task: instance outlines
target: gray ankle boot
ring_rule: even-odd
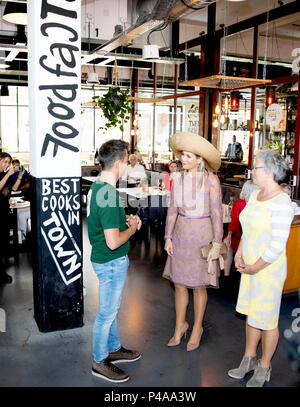
[[[257,365],[258,361],[256,356],[254,357],[246,357],[244,356],[238,368],[234,369],[228,371],[228,375],[233,378],[238,379],[242,379],[249,372],[255,369]]]
[[[266,380],[268,382],[270,381],[271,367],[271,365],[268,369],[262,368],[259,362],[255,368],[254,374],[253,375],[249,381],[247,382],[246,387],[263,387],[263,386]]]

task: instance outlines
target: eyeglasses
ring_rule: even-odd
[[[256,166],[252,168],[252,171],[262,168],[266,168],[263,166]]]

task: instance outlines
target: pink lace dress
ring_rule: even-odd
[[[223,235],[222,202],[221,188],[219,180],[217,176],[211,172],[205,171],[202,187],[199,186],[199,181],[188,174],[183,177],[179,174],[173,180],[170,197],[170,204],[168,211],[166,223],[165,238],[169,237],[172,239],[173,251],[173,256],[168,256],[164,271],[162,276],[174,282],[189,288],[212,287],[219,287],[218,279],[220,272],[218,262],[214,260],[214,274],[207,274],[207,261],[203,259],[200,252],[200,248],[207,245],[213,241],[221,244]]]

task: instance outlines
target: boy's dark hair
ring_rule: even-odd
[[[126,154],[126,150],[128,149],[128,143],[122,140],[110,140],[106,142],[100,147],[99,152],[98,158],[102,169],[106,170],[112,167],[114,163],[118,160],[123,160]]]
[[[13,166],[18,163],[20,164],[20,160],[16,159],[14,159],[13,158],[12,163]]]

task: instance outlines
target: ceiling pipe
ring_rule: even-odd
[[[186,0],[183,2],[180,0],[158,0],[155,5],[151,13],[147,16],[143,14],[143,20],[139,22],[139,19],[128,29],[93,50],[92,53],[96,53],[98,51],[110,52],[121,46],[130,42],[134,39],[148,32],[153,30],[166,21],[172,22],[178,19],[187,13],[192,11],[190,7],[200,4],[199,10],[206,7],[210,3],[217,1],[215,0],[208,1],[198,0]],[[150,5],[154,0],[144,0],[139,6],[141,9]]]

